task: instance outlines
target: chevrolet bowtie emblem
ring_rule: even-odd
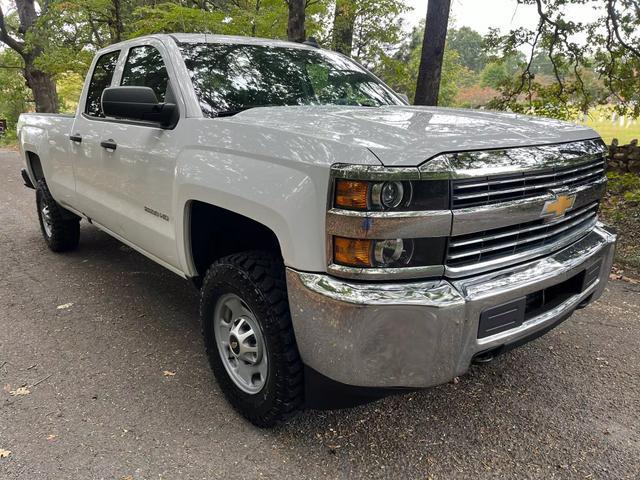
[[[573,207],[576,199],[576,194],[568,195],[560,194],[562,195],[557,195],[555,199],[545,202],[541,215],[543,217],[552,217],[556,218],[564,216],[566,212]]]

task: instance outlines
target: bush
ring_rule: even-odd
[[[622,267],[630,267],[634,269],[640,269],[640,178],[637,174],[609,172],[608,177],[609,181],[606,196],[602,205],[601,212],[604,221],[614,226],[619,235],[619,240],[616,255],[616,263]]]

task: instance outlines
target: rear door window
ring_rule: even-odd
[[[125,65],[121,82],[121,86],[145,86],[153,89],[157,97],[159,102],[164,102],[166,96],[169,79],[165,64],[159,51],[155,48],[151,46],[137,46],[130,49]]]
[[[85,114],[95,117],[104,117],[101,105],[101,98],[103,90],[111,85],[113,74],[115,70],[120,53],[119,50],[104,54],[98,60],[96,64],[90,81],[85,109]]]

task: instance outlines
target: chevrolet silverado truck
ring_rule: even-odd
[[[563,122],[514,114],[412,106],[359,64],[341,55],[309,44],[197,34],[150,35],[110,46],[95,55],[75,115],[22,114],[18,127],[25,185],[34,188],[42,235],[51,250],[61,252],[77,248],[82,219],[194,283],[201,291],[200,314],[206,352],[217,382],[232,405],[255,425],[270,428],[303,406],[339,408],[399,391],[443,384],[465,373],[474,361],[482,362],[544,333],[602,295],[611,268],[616,237],[597,220],[598,208],[606,186],[606,146],[593,130]]]

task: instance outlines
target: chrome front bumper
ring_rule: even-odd
[[[599,226],[577,242],[550,256],[521,265],[491,273],[453,281],[445,280],[386,284],[349,282],[323,274],[305,273],[287,269],[287,280],[290,306],[297,344],[305,364],[332,380],[352,386],[385,388],[404,387],[426,387],[444,383],[466,372],[474,356],[507,345],[523,342],[570,315],[579,306],[598,298],[604,290],[613,260],[616,236]],[[597,279],[578,294],[572,295],[562,303],[514,328],[494,335],[478,338],[478,330],[481,313],[486,310],[563,282],[598,263],[602,262]]]

